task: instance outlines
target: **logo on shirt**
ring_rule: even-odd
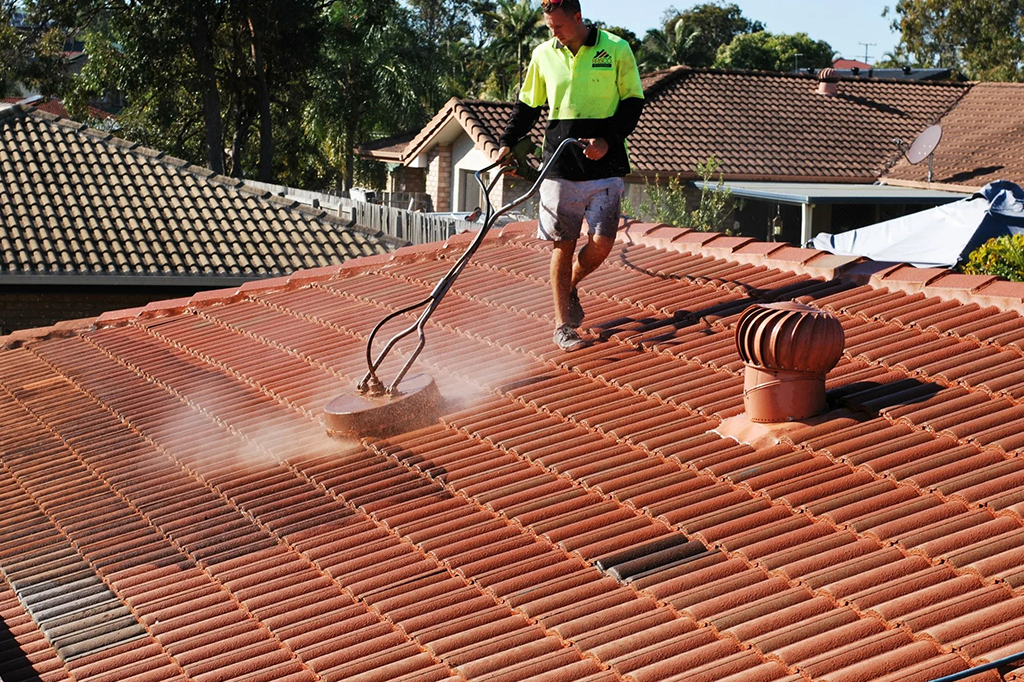
[[[609,69],[613,67],[613,60],[610,54],[606,50],[602,49],[594,57],[592,63],[592,68],[605,68]]]

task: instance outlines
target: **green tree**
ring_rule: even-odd
[[[14,0],[3,0],[0,4],[0,96],[7,97],[15,94],[15,85],[24,70],[28,58],[23,49],[23,41],[13,25],[16,6]]]
[[[15,0],[1,0],[0,5],[0,21],[4,22],[0,30],[0,86],[6,94],[16,94],[13,89],[14,84],[19,82],[47,97],[61,94],[69,78],[69,62],[65,48],[73,45],[79,32],[80,23],[56,20],[66,16],[85,17],[86,22],[97,10],[88,2],[83,2],[80,8],[75,7],[61,8],[59,12],[41,11],[38,0],[20,3]],[[16,27],[12,22],[17,14],[21,20]]]
[[[760,31],[765,27],[759,22],[750,20],[743,16],[741,8],[734,3],[724,4],[707,2],[683,11],[671,9],[666,12],[661,28],[652,29],[647,32],[638,55],[638,61],[645,71],[660,69],[680,64],[698,67],[707,67],[713,64],[720,46],[728,44],[734,37]]]
[[[1024,0],[899,0],[895,5],[892,27],[901,34],[900,48],[905,55],[921,65],[959,70],[976,80],[1003,81],[1024,81]]]
[[[1013,281],[1024,281],[1024,235],[1003,235],[989,240],[969,254],[968,261],[962,264],[961,269],[965,274],[980,275],[994,275]]]
[[[623,199],[623,211],[628,215],[635,215],[643,220],[680,227],[688,227],[703,231],[719,231],[732,211],[731,190],[724,186],[724,178],[720,171],[721,164],[715,156],[711,155],[702,163],[695,164],[694,170],[703,182],[699,196],[694,203],[685,182],[674,176],[663,184],[656,175],[654,183],[645,182],[644,198],[636,208],[627,199]]]
[[[813,40],[803,33],[791,34],[773,34],[766,31],[736,36],[730,43],[720,48],[714,65],[721,68],[728,68],[773,71],[790,71],[800,67],[825,68],[831,66],[834,52],[827,42]]]
[[[642,42],[635,33],[628,29],[618,26],[608,26],[599,21],[594,21],[594,25],[607,31],[621,38],[628,43],[635,57],[639,53],[642,47]]]
[[[411,27],[416,45],[414,70],[423,107],[432,114],[453,96],[463,96],[476,93],[480,87],[477,79],[480,74],[479,53],[474,47],[473,39],[480,10],[479,3],[474,0],[408,0],[407,4],[412,8]]]
[[[484,89],[485,94],[492,94],[501,99],[513,99],[521,87],[524,74],[533,48],[546,37],[546,30],[539,7],[531,0],[498,0],[497,6],[483,15],[486,28],[489,34],[485,49],[492,70]]]
[[[430,99],[419,90],[425,83],[416,67],[421,48],[412,29],[412,16],[395,0],[349,0],[331,6],[326,15],[325,36],[320,57],[311,77],[313,90],[303,113],[305,138],[316,150],[314,168],[325,185],[348,190],[353,184],[356,173],[356,161],[353,149],[356,145],[422,124],[427,110],[420,104]]]
[[[317,27],[320,5],[303,0],[151,0],[143,4],[129,0],[94,0],[93,7],[99,7],[87,24],[86,47],[89,59],[80,77],[70,82],[69,105],[81,111],[86,101],[109,91],[123,92],[127,104],[119,122],[126,134],[219,172],[273,179],[277,160],[275,138],[277,128],[298,124],[299,101],[319,38]],[[83,25],[85,3],[68,0],[34,0],[41,16],[48,11],[57,25]],[[258,137],[258,149],[252,153],[249,142]]]

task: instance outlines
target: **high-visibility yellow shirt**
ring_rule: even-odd
[[[583,44],[575,55],[556,39],[552,38],[535,48],[519,98],[528,106],[537,107],[547,103],[549,107],[549,118],[555,120],[580,119],[605,119],[614,115],[621,100],[629,98],[644,98],[643,89],[633,53],[625,40],[604,30],[599,30],[593,45]]]
[[[529,131],[544,105],[549,105],[548,120],[544,138],[544,163],[548,162],[561,141],[569,137],[580,139],[602,138],[609,144],[608,153],[600,160],[587,159],[578,147],[569,147],[549,171],[548,177],[575,180],[588,180],[628,175],[630,171],[626,138],[635,128],[643,106],[643,88],[633,53],[625,39],[593,27],[576,54],[553,38],[539,45],[533,52],[520,95],[520,99],[500,143],[511,146]]]

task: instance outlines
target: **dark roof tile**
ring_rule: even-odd
[[[1024,176],[1024,166],[1019,156],[1005,153],[1007,141],[1013,139],[1021,124],[1020,102],[1024,100],[1024,88],[1014,83],[974,83],[965,96],[942,117],[942,139],[934,153],[933,182],[968,187],[980,187],[993,180],[1008,179],[1019,183]],[[902,157],[884,176],[895,182],[902,181],[923,182],[927,180],[928,170],[924,164],[913,166]]]
[[[322,211],[301,209],[268,194],[256,199],[237,179],[214,175],[211,171],[139,146],[29,108],[13,107],[0,114],[0,166],[3,170],[4,204],[14,209],[0,212],[0,237],[6,257],[0,274],[13,279],[35,274],[56,274],[102,276],[255,278],[273,276],[391,250],[402,244],[398,241],[351,227]],[[62,186],[61,201],[53,201],[54,185]]]

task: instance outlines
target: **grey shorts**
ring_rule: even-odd
[[[540,212],[537,238],[550,241],[577,240],[581,233],[583,218],[587,221],[589,233],[614,238],[618,230],[624,181],[620,176],[606,179],[583,181],[572,181],[560,179],[545,179],[540,186]]]

